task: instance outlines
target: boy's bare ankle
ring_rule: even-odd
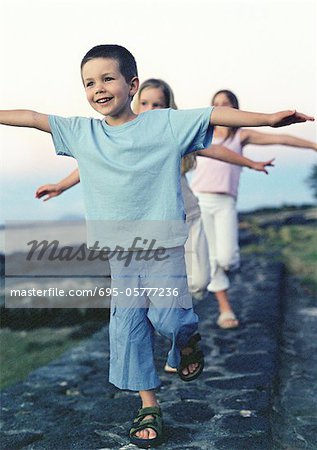
[[[159,407],[159,405],[157,401],[153,402],[142,402],[142,408],[151,407],[155,406]]]
[[[142,404],[142,408],[148,407],[159,406],[154,391],[150,390],[148,391],[139,391],[139,394],[141,398]]]

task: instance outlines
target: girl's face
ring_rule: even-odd
[[[139,108],[138,112],[141,113],[149,110],[167,108],[168,106],[166,102],[164,94],[161,88],[147,87],[141,91],[139,99]]]
[[[218,106],[222,107],[224,106],[229,107],[233,107],[233,106],[226,94],[222,93],[219,93],[215,98],[213,104],[213,106]]]

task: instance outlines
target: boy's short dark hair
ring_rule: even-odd
[[[92,48],[88,51],[82,60],[81,65],[81,70],[86,63],[90,60],[97,58],[110,58],[116,60],[118,63],[120,72],[128,83],[130,82],[133,77],[137,77],[138,75],[136,62],[134,57],[125,47],[118,45],[112,45],[99,45]]]

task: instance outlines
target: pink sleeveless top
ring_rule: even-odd
[[[240,175],[242,167],[234,165],[210,158],[199,156],[197,158],[197,165],[192,177],[191,188],[194,192],[213,193],[223,193],[237,198]],[[242,155],[242,149],[240,135],[240,131],[238,130],[233,138],[229,138],[224,141],[220,138],[213,138],[212,144],[220,144],[237,153]]]

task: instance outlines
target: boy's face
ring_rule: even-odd
[[[138,80],[135,76],[128,84],[120,71],[118,63],[116,60],[108,58],[96,58],[87,62],[82,69],[82,77],[88,101],[93,109],[105,116],[115,119],[124,118],[131,110],[131,103],[132,97],[136,94],[138,87]]]

